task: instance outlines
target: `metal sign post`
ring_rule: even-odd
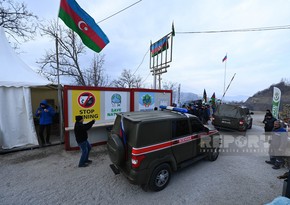
[[[172,27],[172,32],[166,35],[156,42],[152,44],[152,42],[150,42],[150,69],[152,73],[154,80],[153,85],[155,90],[157,86],[157,75],[158,77],[158,81],[159,83],[158,88],[161,89],[161,80],[162,80],[161,76],[162,74],[167,72],[167,68],[170,66],[169,64],[172,60],[173,37],[175,33],[174,31],[174,27]]]

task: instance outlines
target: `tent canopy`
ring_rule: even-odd
[[[31,91],[30,87],[51,85],[52,83],[39,75],[35,72],[20,59],[10,45],[5,35],[4,29],[0,26],[0,104],[0,144],[3,149],[10,149],[16,147],[27,145],[38,145],[38,142],[33,119],[33,115],[31,99]]]
[[[41,76],[34,71],[19,58],[13,49],[10,45],[5,35],[4,29],[0,26],[0,63],[1,61],[0,70],[0,86],[11,87],[26,87],[46,85],[52,84],[52,83]]]

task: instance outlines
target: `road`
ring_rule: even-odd
[[[55,146],[32,150],[0,155],[0,201],[0,205],[23,204],[125,204],[180,204],[184,205],[191,204],[205,205],[209,204],[222,205],[266,204],[282,194],[283,181],[275,178],[288,170],[284,168],[276,171],[264,162],[268,157],[267,152],[256,152],[259,147],[267,145],[263,136],[263,129],[261,125],[261,115],[254,115],[255,119],[253,128],[247,132],[246,136],[240,134],[220,131],[223,139],[222,150],[218,159],[213,162],[204,160],[174,173],[168,186],[161,192],[145,192],[138,186],[130,184],[123,175],[114,175],[109,166],[110,162],[105,145],[92,148],[91,157],[93,164],[85,168],[78,168],[77,164],[80,156],[80,151],[65,151],[62,145]],[[243,149],[248,150],[242,153]]]

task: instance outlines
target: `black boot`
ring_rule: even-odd
[[[264,161],[268,164],[274,165],[275,163],[276,162],[269,160]]]
[[[281,167],[281,165],[276,163],[275,164],[272,168],[275,169],[280,169]]]

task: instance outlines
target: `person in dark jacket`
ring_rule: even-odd
[[[272,115],[271,111],[268,109],[266,111],[265,118],[270,115]]]
[[[42,100],[35,114],[36,117],[39,117],[39,136],[41,141],[41,145],[47,144],[51,144],[50,141],[50,137],[51,125],[53,122],[53,118],[55,114],[55,113],[54,109],[50,106],[48,105],[46,100]],[[46,130],[46,142],[44,139],[44,130]]]
[[[272,138],[271,140],[269,150],[270,158],[269,162],[267,159],[266,163],[274,165],[272,168],[275,169],[280,169],[280,167],[284,164],[284,160],[285,152],[287,147],[288,137],[288,133],[284,127],[283,128],[282,123],[280,120],[276,120],[274,123],[274,128],[272,132]]]
[[[74,128],[75,137],[79,147],[80,147],[82,153],[79,162],[79,167],[84,167],[89,166],[87,165],[93,162],[90,160],[89,159],[89,155],[91,148],[91,146],[89,142],[88,141],[88,135],[87,131],[92,127],[95,122],[95,120],[93,120],[85,124],[83,124],[83,117],[81,116],[76,116],[75,118],[76,122]]]
[[[274,127],[274,123],[276,120],[275,116],[274,118],[271,112],[268,113],[267,112],[263,121],[264,125],[264,131],[266,132],[270,132],[272,131]]]

